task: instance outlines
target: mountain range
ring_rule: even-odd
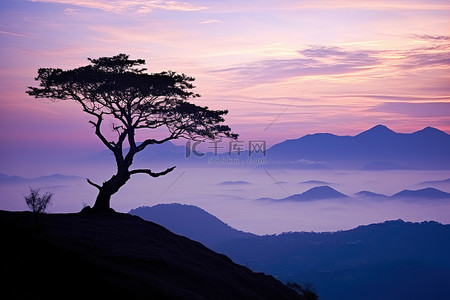
[[[441,199],[450,199],[450,194],[437,189],[428,187],[423,189],[415,190],[403,190],[391,196],[389,196],[369,191],[361,191],[354,194],[355,198],[382,199],[422,199],[426,200]],[[299,202],[332,199],[341,199],[350,198],[350,197],[328,186],[317,186],[299,194],[295,194],[281,199],[265,198],[260,198],[256,200],[286,201],[295,201]]]
[[[395,132],[383,125],[378,125],[355,136],[340,136],[328,133],[309,134],[297,139],[291,139],[277,144],[269,148],[265,157],[260,153],[253,153],[255,159],[263,159],[262,163],[248,164],[249,150],[244,150],[238,154],[230,151],[215,155],[211,150],[205,151],[201,157],[194,155],[192,149],[184,145],[178,146],[168,142],[161,145],[151,145],[143,152],[136,156],[136,164],[159,163],[192,166],[208,166],[213,161],[220,162],[216,166],[236,166],[272,168],[327,169],[398,170],[423,169],[450,169],[450,135],[433,127],[427,127],[419,131],[407,134]],[[113,163],[113,156],[106,150],[85,159],[93,163],[108,162]],[[227,151],[228,142],[224,141],[221,147]],[[233,163],[222,163],[228,161]]]
[[[355,300],[364,299],[370,300],[381,299],[419,300],[426,299],[446,299],[450,291],[450,225],[444,225],[434,222],[411,223],[400,220],[368,225],[345,231],[318,233],[310,232],[293,232],[276,235],[260,236],[243,232],[232,228],[203,210],[191,206],[175,204],[166,204],[153,207],[145,207],[131,211],[145,219],[154,220],[158,213],[167,217],[158,219],[161,225],[170,227],[173,231],[209,245],[213,250],[226,255],[238,263],[245,265],[257,272],[266,272],[285,282],[290,281],[313,284],[322,300],[336,299]],[[203,241],[201,231],[206,236],[215,236],[215,241],[207,239]],[[185,215],[179,211],[185,209]]]
[[[268,164],[276,166],[288,166],[300,168],[331,168],[335,169],[346,168],[373,170],[398,169],[450,169],[450,135],[435,128],[427,127],[419,131],[409,134],[397,133],[382,125],[378,125],[355,136],[339,136],[327,133],[320,133],[307,135],[298,139],[287,140],[271,147],[268,151]]]

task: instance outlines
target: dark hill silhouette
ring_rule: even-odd
[[[426,169],[450,169],[450,135],[437,129],[429,127],[410,134],[397,133],[382,125],[378,125],[355,136],[339,136],[327,133],[321,133],[309,135],[293,140],[287,140],[271,147],[268,151],[268,164],[276,166],[300,166],[299,161],[309,161],[336,168],[359,168],[370,163],[384,161],[407,168]]]
[[[332,188],[328,186],[321,186],[317,187],[314,187],[300,194],[296,194],[277,200],[278,201],[304,201],[323,200],[330,199],[347,198],[348,196],[339,192]]]
[[[2,231],[2,271],[4,275],[1,284],[1,294],[3,299],[304,299],[301,296],[272,277],[259,273],[254,273],[245,267],[237,265],[224,255],[218,254],[199,243],[174,234],[162,227],[134,216],[114,213],[101,216],[91,216],[76,214],[53,214],[40,216],[40,230],[36,232],[32,213],[6,212],[0,211],[0,227]]]
[[[216,246],[216,250],[226,254],[241,263],[245,262],[252,270],[269,272],[282,280],[294,280],[299,282],[312,281],[322,299],[406,299],[445,299],[450,291],[450,260],[448,256],[450,249],[450,225],[442,225],[435,222],[411,223],[399,220],[363,226],[350,230],[332,233],[289,233],[235,241]]]
[[[355,300],[366,299],[370,300],[381,299],[419,300],[426,299],[445,299],[450,292],[450,260],[447,255],[450,251],[450,225],[444,225],[434,222],[411,223],[398,220],[364,226],[349,230],[330,233],[286,233],[278,235],[263,236],[249,235],[238,239],[226,240],[211,246],[214,250],[227,255],[239,263],[248,265],[252,270],[266,272],[274,275],[282,281],[313,282],[322,300],[337,299]],[[177,225],[181,231],[190,221],[181,219]],[[210,223],[205,223],[202,227],[208,227]],[[176,206],[166,206],[168,210]],[[168,220],[162,220],[163,226]],[[194,238],[188,232],[187,237]]]
[[[433,199],[450,199],[450,193],[447,193],[434,188],[423,188],[425,189],[415,190],[404,190],[391,196],[393,198],[414,198]]]
[[[141,207],[131,210],[129,214],[138,216],[146,220],[161,224],[174,233],[186,236],[194,240],[199,241],[209,247],[225,241],[253,236],[253,234],[240,231],[231,227],[219,219],[200,208],[192,205],[186,205],[174,203],[172,204],[161,204],[151,207]]]

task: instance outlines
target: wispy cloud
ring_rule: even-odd
[[[371,1],[349,0],[338,1],[322,0],[317,1],[292,1],[291,7],[299,9],[304,8],[336,9],[353,9],[376,10],[446,10],[450,9],[448,1],[444,0],[417,1],[387,0]]]
[[[404,62],[400,65],[404,68],[416,68],[437,66],[449,68],[450,66],[450,45],[447,45],[447,47],[435,47],[427,49],[417,49],[406,52]]]
[[[210,24],[219,23],[223,23],[222,21],[215,19],[208,19],[210,20],[206,20],[199,23],[204,24]]]
[[[185,2],[174,1],[158,0],[151,1],[141,0],[133,0],[129,1],[125,0],[115,0],[111,1],[107,0],[28,0],[34,2],[40,2],[70,5],[89,8],[98,9],[109,12],[119,13],[129,11],[138,12],[136,13],[145,14],[157,10],[187,11],[196,11],[208,8],[204,6],[199,6]]]
[[[28,37],[27,35],[23,34],[17,33],[6,31],[0,30],[0,34],[10,35],[13,36],[24,37]]]
[[[70,8],[66,8],[64,11],[65,14],[68,15],[78,15],[78,11],[76,9]]]
[[[334,46],[314,46],[297,51],[298,57],[283,59],[267,59],[213,71],[225,75],[241,86],[277,82],[295,77],[342,75],[348,74],[355,77],[362,72],[373,71],[374,76],[394,76],[394,72],[413,72],[418,69],[431,68],[446,69],[450,67],[450,38],[446,36],[436,36],[423,35],[412,37],[415,39],[419,38],[425,40],[425,44],[420,47],[399,50],[393,49],[374,50],[364,49],[352,49]]]
[[[239,66],[213,71],[220,73],[227,73],[231,75],[241,82],[250,84],[274,82],[292,77],[304,76],[333,75],[351,73],[369,69],[378,64],[378,59],[373,51],[360,51],[356,50],[352,51],[345,50],[337,47],[326,47],[320,46],[298,51],[300,57],[288,59],[270,59],[254,62]]]
[[[434,35],[412,35],[413,38],[415,38],[427,41],[448,41],[450,40],[450,36]]]
[[[426,101],[432,102],[436,102],[441,103],[438,101],[450,101],[450,96],[416,96],[418,95],[411,96],[407,95],[403,96],[396,95],[374,94],[347,94],[349,95],[341,94],[329,96],[326,97],[339,98],[369,98],[373,99],[390,101],[394,100],[399,101],[409,101],[428,102]]]

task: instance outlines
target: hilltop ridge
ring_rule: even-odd
[[[2,232],[3,271],[8,275],[1,283],[1,295],[7,299],[82,299],[88,296],[94,299],[263,299],[303,299],[303,297],[270,276],[260,273],[254,273],[247,268],[233,263],[227,256],[216,253],[199,243],[172,233],[163,227],[135,216],[117,213],[101,216],[88,216],[77,214],[41,214],[37,232],[32,213],[0,211],[0,225]]]

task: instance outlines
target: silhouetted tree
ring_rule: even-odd
[[[40,213],[44,213],[48,206],[49,205],[51,204],[51,200],[53,196],[53,192],[47,192],[41,196],[40,193],[40,189],[37,189],[29,188],[31,194],[24,196],[26,204],[33,213],[34,217],[35,225],[35,229],[37,232],[40,231],[40,224],[39,219]]]
[[[24,196],[26,203],[30,210],[34,213],[43,213],[51,202],[52,196],[53,198],[53,193],[49,192],[48,192],[41,196],[40,193],[40,189],[36,189],[30,188],[29,187],[30,193],[28,196]]]
[[[164,175],[172,171],[176,167],[171,167],[161,172],[155,172],[149,169],[130,169],[134,156],[151,144],[161,144],[168,141],[180,138],[207,138],[214,139],[222,137],[237,138],[237,134],[232,133],[230,127],[220,124],[224,121],[223,116],[227,114],[228,110],[213,110],[190,103],[186,100],[200,96],[192,91],[194,78],[170,71],[158,73],[145,73],[146,69],[138,67],[145,64],[145,60],[141,59],[133,60],[129,59],[129,55],[121,54],[111,57],[103,57],[96,59],[88,59],[91,64],[71,70],[64,70],[57,68],[40,68],[36,79],[39,83],[39,87],[29,87],[28,94],[37,98],[48,98],[58,100],[72,100],[78,102],[84,111],[93,117],[89,122],[94,126],[96,135],[101,141],[114,155],[118,171],[108,180],[101,185],[86,180],[100,191],[92,210],[99,212],[110,211],[110,198],[130,179],[131,175],[141,173],[156,177]],[[159,139],[149,138],[139,143],[135,140],[136,130],[147,129],[157,129],[162,127],[167,129],[167,136]],[[116,140],[112,141],[108,140],[102,133],[102,122],[106,117],[112,117],[115,121],[112,127],[117,134]],[[124,143],[128,144],[129,150],[124,154]]]

